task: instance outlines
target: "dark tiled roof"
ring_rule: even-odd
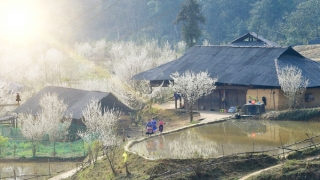
[[[207,70],[211,77],[218,77],[217,83],[222,83],[238,85],[251,85],[277,87],[280,87],[279,84],[276,72],[275,59],[279,60],[279,66],[284,67],[291,64],[297,66],[303,71],[303,75],[310,79],[309,87],[320,87],[320,64],[304,57],[290,47],[247,47],[225,46],[194,46],[187,51],[184,55],[176,60],[169,62],[165,64],[133,76],[133,79],[138,80],[171,80],[173,79],[169,76],[176,71],[181,74],[187,70],[198,72]]]
[[[131,109],[118,100],[116,96],[109,92],[91,91],[69,88],[51,86],[47,86],[41,90],[16,109],[13,111],[16,113],[31,113],[35,115],[41,110],[39,103],[40,99],[47,93],[54,93],[58,94],[59,99],[63,99],[64,103],[68,105],[67,112],[71,112],[74,119],[79,119],[83,116],[82,112],[86,107],[89,102],[94,98],[101,102],[102,107],[106,107],[113,108],[113,107],[121,109],[123,111],[131,111]]]
[[[274,42],[270,41],[259,35],[253,32],[250,32],[238,38],[230,43],[231,46],[256,46],[273,47],[280,47],[280,45]],[[254,41],[251,41],[252,40]]]

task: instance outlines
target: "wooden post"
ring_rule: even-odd
[[[280,140],[283,152],[283,159],[285,157],[284,153],[284,149],[281,137],[280,135]]]
[[[251,152],[254,152],[254,141],[253,144],[253,151]]]
[[[224,161],[224,153],[223,144],[222,147],[222,154],[223,152],[222,161],[222,165]]]
[[[48,167],[49,177],[51,175],[50,168],[50,160],[48,158]]]
[[[177,109],[177,99],[175,98],[174,97],[175,101],[175,109]]]
[[[273,94],[273,98],[274,110],[275,112],[275,96],[274,98],[275,91],[273,91],[272,94]]]
[[[14,180],[16,180],[16,177],[15,166],[13,168]]]
[[[318,150],[312,139],[312,137],[311,139],[307,133],[306,134],[307,136],[310,141],[314,146],[317,150]]]

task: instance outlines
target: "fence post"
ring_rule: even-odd
[[[312,139],[312,137],[311,139],[307,133],[306,134],[308,138],[314,146],[316,149],[317,150],[318,150]]]
[[[15,167],[14,165],[13,170],[14,176],[14,180],[16,180],[16,176]]]
[[[280,138],[280,140],[283,152],[283,158],[285,158],[284,151],[284,147],[282,141],[281,136],[279,136]]]
[[[253,148],[252,152],[254,152],[254,141],[253,144]]]
[[[223,152],[222,161],[222,165],[224,162],[224,149],[222,144],[222,154]]]
[[[48,163],[49,167],[48,165],[49,169],[48,167],[49,175],[50,176],[51,175],[50,164],[50,160],[48,158]]]
[[[15,160],[16,149],[16,145],[14,140],[13,151],[14,149],[14,158]]]

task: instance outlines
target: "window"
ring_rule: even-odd
[[[306,93],[305,96],[305,101],[308,102],[315,100],[314,99],[314,97],[312,93]]]

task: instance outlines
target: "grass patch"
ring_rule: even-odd
[[[162,174],[169,171],[175,175],[170,178],[173,179],[237,179],[248,173],[268,167],[277,164],[278,160],[267,155],[249,156],[243,156],[228,158],[230,159],[225,158],[224,163],[219,159],[210,158],[208,159],[166,159],[151,161],[152,160],[147,160],[135,154],[129,153],[127,161],[129,170],[132,174],[130,176],[126,176],[125,168],[123,163],[122,152],[118,152],[116,156],[116,161],[117,173],[114,177],[106,159],[104,159],[89,167],[70,178],[79,180],[84,179],[104,179],[107,177],[112,177],[112,179],[135,179],[139,180],[146,179],[161,179],[165,178]],[[198,164],[201,169],[197,177],[195,171],[183,171],[179,173],[177,172],[182,169],[195,167]],[[236,162],[225,163],[230,161],[234,161]]]
[[[310,149],[307,149],[303,151],[299,152],[301,151],[295,152],[287,156],[287,159],[303,159],[309,157],[315,156],[320,154],[320,149],[312,148],[308,148]]]
[[[320,179],[320,172],[319,170],[320,166],[320,162],[319,158],[313,158],[317,155],[320,155],[320,150],[319,150],[315,148],[311,148],[301,152],[297,152],[290,154],[287,158],[290,160],[285,161],[283,166],[280,167],[271,171],[267,171],[260,174],[250,179],[260,180],[279,179],[279,180],[286,179],[290,180],[293,179],[305,179],[316,180]],[[306,158],[311,158],[307,161]]]
[[[5,159],[27,158],[32,158],[31,142],[25,140],[21,141],[15,140],[9,140],[1,149],[1,157]],[[56,142],[56,157],[59,158],[71,158],[82,157],[86,155],[86,149],[84,149],[82,140],[78,140],[80,141],[70,142]],[[42,141],[39,145],[37,150],[36,157],[54,157],[53,155],[53,151],[54,147],[53,142],[46,141]]]
[[[302,121],[306,121],[313,118],[318,117],[320,116],[320,109],[318,108],[309,108],[307,109],[299,109],[283,111],[280,111],[279,116],[278,114],[277,120],[289,120]]]

